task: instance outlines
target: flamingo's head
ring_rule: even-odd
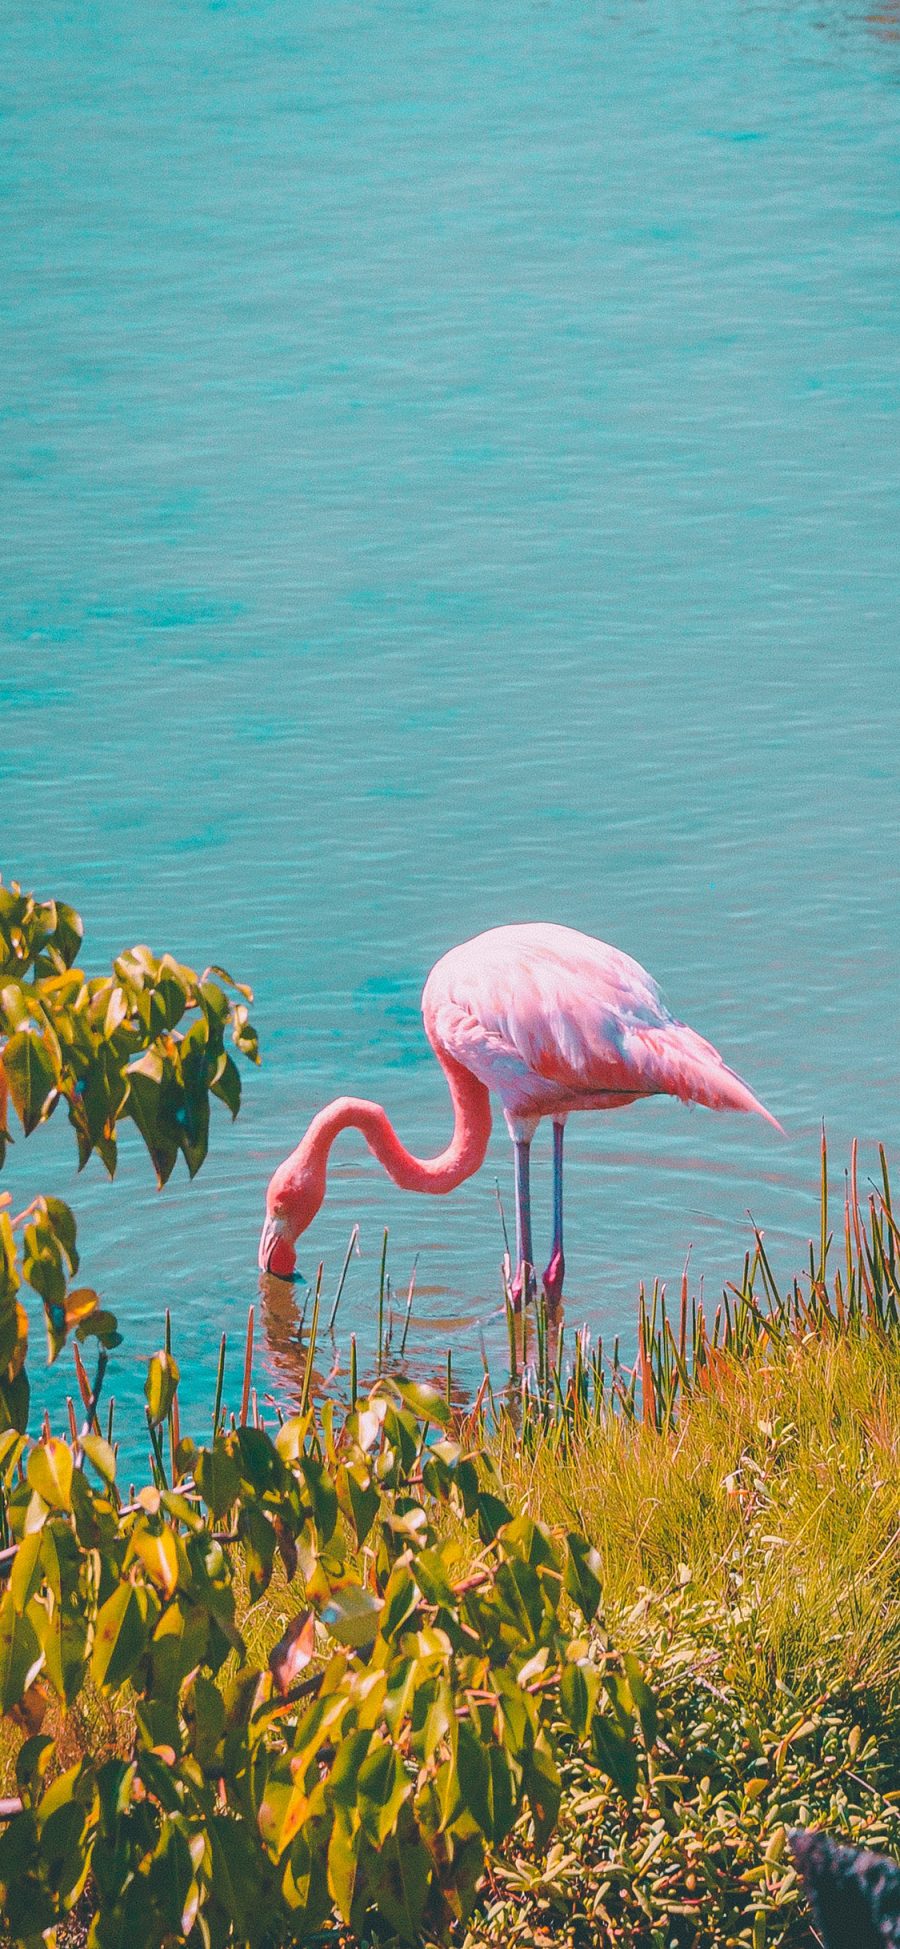
[[[266,1216],[259,1243],[258,1262],[261,1270],[282,1278],[291,1278],[296,1267],[295,1240],[312,1222],[322,1203],[324,1184],[313,1170],[299,1166],[296,1157],[292,1156],[279,1166],[269,1182],[266,1199]]]

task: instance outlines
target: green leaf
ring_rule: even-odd
[[[494,1844],[499,1845],[511,1831],[516,1815],[516,1795],[514,1789],[514,1779],[510,1761],[502,1747],[491,1745],[487,1750],[489,1778],[488,1791],[491,1819],[491,1837]],[[516,1779],[521,1776],[517,1768]]]
[[[44,1655],[33,1626],[27,1615],[20,1614],[16,1609],[11,1592],[7,1591],[0,1603],[0,1712],[6,1713],[22,1699],[44,1663]]]
[[[233,1010],[233,1041],[247,1059],[257,1064],[259,1060],[258,1039],[255,1029],[247,1020],[247,1011],[242,1005]]]
[[[501,1499],[489,1491],[480,1491],[477,1501],[477,1519],[480,1538],[486,1544],[494,1541],[502,1529],[511,1519],[511,1511]]]
[[[506,1668],[494,1671],[493,1678],[500,1704],[501,1718],[500,1735],[505,1748],[515,1760],[520,1760],[532,1749],[537,1728],[537,1715],[534,1701]]]
[[[224,1103],[229,1110],[233,1119],[237,1117],[241,1102],[242,1088],[241,1076],[236,1065],[230,1055],[223,1053],[220,1070],[210,1085],[211,1093]]]
[[[544,1568],[559,1571],[558,1559],[549,1533],[544,1525],[523,1514],[517,1517],[506,1526],[503,1537],[503,1548],[506,1555],[519,1554],[532,1568]]]
[[[183,1100],[175,1111],[175,1119],[179,1126],[179,1145],[188,1167],[189,1175],[193,1179],[201,1167],[208,1153],[210,1115],[208,1095],[204,1084],[196,1093],[185,1093]]]
[[[356,1777],[356,1794],[360,1818],[363,1829],[374,1846],[380,1847],[395,1827],[401,1808],[412,1793],[414,1782],[404,1767],[401,1757],[385,1739],[375,1739],[358,1769]]]
[[[335,1820],[328,1849],[327,1866],[328,1889],[344,1923],[350,1924],[356,1887],[361,1829],[352,1827],[346,1815],[339,1815]]]
[[[243,1546],[251,1603],[256,1603],[268,1587],[272,1575],[276,1545],[276,1536],[272,1524],[257,1505],[249,1501],[243,1503],[239,1509],[237,1529],[239,1540]]]
[[[119,1584],[98,1614],[91,1663],[91,1676],[96,1684],[107,1691],[114,1690],[132,1675],[148,1644],[152,1618],[158,1613],[158,1604],[146,1589],[126,1581]]]
[[[489,1770],[486,1750],[469,1722],[461,1721],[458,1730],[456,1769],[459,1794],[465,1810],[475,1821],[486,1838],[492,1838],[493,1823],[489,1787]]]
[[[168,1599],[178,1587],[180,1571],[179,1554],[174,1530],[167,1525],[155,1531],[148,1525],[139,1525],[132,1533],[132,1548],[152,1582],[161,1589]]]
[[[633,1730],[634,1718],[634,1702],[628,1681],[624,1674],[613,1670],[608,1670],[604,1675],[603,1681],[617,1724],[624,1734],[630,1737]]]
[[[211,1885],[215,1889],[220,1917],[225,1918],[225,1927],[220,1926],[215,1941],[222,1944],[231,1935],[232,1942],[259,1941],[260,1904],[258,1846],[242,1824],[229,1813],[210,1815],[206,1825],[212,1860]]]
[[[503,1561],[498,1567],[494,1587],[494,1598],[504,1610],[509,1622],[526,1645],[539,1642],[547,1614],[540,1579],[531,1565],[518,1557]]]
[[[166,1420],[173,1403],[180,1378],[180,1370],[173,1356],[162,1349],[149,1360],[145,1390],[150,1420],[153,1426],[158,1426]]]
[[[582,1738],[586,1736],[597,1707],[600,1691],[600,1677],[595,1666],[585,1660],[566,1664],[563,1670],[560,1683],[560,1697],[563,1710],[569,1723],[577,1735]]]
[[[592,1621],[599,1607],[602,1592],[599,1574],[600,1560],[598,1553],[583,1537],[576,1533],[569,1533],[566,1538],[567,1556],[564,1580],[565,1589],[588,1623]]]
[[[397,1636],[415,1608],[420,1596],[418,1584],[403,1561],[394,1565],[384,1591],[383,1610],[379,1627],[382,1638],[389,1641]]]
[[[54,944],[66,968],[71,968],[80,950],[84,933],[83,923],[79,914],[67,903],[57,900],[55,904],[56,910],[56,927],[54,937]]]
[[[393,1381],[405,1404],[420,1421],[446,1427],[450,1424],[451,1415],[445,1394],[431,1384],[414,1382],[402,1378]]]
[[[591,1727],[590,1742],[594,1759],[626,1799],[631,1799],[636,1791],[638,1776],[637,1759],[633,1739],[608,1715],[602,1715],[598,1712],[594,1716]]]
[[[212,1667],[214,1655],[210,1645],[211,1620],[207,1609],[178,1592],[162,1613],[155,1626],[149,1652],[153,1695],[161,1699],[176,1701],[182,1681],[202,1662]]]
[[[32,1598],[40,1588],[43,1578],[43,1571],[40,1559],[43,1532],[43,1528],[32,1531],[24,1536],[18,1546],[10,1573],[9,1588],[15,1608],[19,1614],[24,1613]]]
[[[237,1498],[240,1487],[240,1477],[237,1464],[226,1445],[227,1437],[219,1437],[212,1448],[202,1449],[198,1453],[195,1468],[195,1481],[212,1514],[217,1518],[225,1515]]]
[[[0,1435],[0,1477],[6,1484],[10,1483],[27,1443],[22,1435],[11,1429],[6,1429]]]
[[[336,1485],[339,1499],[355,1530],[357,1544],[361,1547],[369,1533],[379,1508],[379,1493],[369,1473],[362,1464],[350,1463],[339,1470]]]
[[[193,983],[192,978],[187,970],[180,968],[171,956],[166,954],[161,957],[153,992],[155,1003],[162,1009],[162,1026],[169,1030],[175,1027],[184,1014],[189,990]]]
[[[249,985],[239,982],[223,967],[212,963],[205,971],[203,977],[204,983],[209,975],[216,975],[229,986],[251,1003],[254,999],[253,990]]]
[[[113,1449],[107,1441],[91,1432],[81,1437],[82,1449],[103,1481],[110,1486],[114,1486],[116,1475],[116,1459]]]
[[[24,1269],[26,1280],[39,1295],[48,1311],[59,1312],[64,1320],[64,1303],[66,1291],[65,1277],[59,1257],[54,1253],[47,1251],[33,1251],[32,1240],[26,1231]]]
[[[71,1704],[82,1689],[87,1669],[88,1618],[84,1614],[57,1605],[49,1616],[40,1606],[35,1606],[32,1615],[45,1656],[46,1674],[58,1696],[67,1705]]]
[[[26,1135],[30,1135],[39,1123],[50,1093],[58,1085],[59,1073],[45,1038],[33,1030],[22,1030],[12,1036],[5,1045],[1,1060],[7,1076],[10,1094]]]
[[[73,1797],[56,1807],[41,1823],[41,1852],[48,1879],[64,1905],[68,1905],[78,1891],[79,1885],[86,1877],[87,1865],[81,1845],[87,1821],[86,1810]]]
[[[105,1309],[94,1309],[76,1326],[75,1337],[81,1344],[85,1344],[89,1339],[96,1338],[104,1348],[113,1349],[122,1344],[122,1336],[118,1330],[117,1318],[112,1312]]]
[[[35,1932],[39,1943],[47,1940],[43,1932],[52,1928],[57,1912],[57,1905],[38,1878],[40,1863],[37,1823],[34,1812],[29,1808],[17,1819],[9,1822],[0,1836],[0,1884],[4,1885],[5,1895],[3,1921],[10,1934],[29,1949],[36,1949]]]
[[[128,1083],[127,1113],[136,1124],[154,1165],[160,1187],[167,1182],[177,1159],[180,1133],[172,1118],[172,1088],[162,1059],[154,1050],[127,1066],[126,1074]]]
[[[249,1485],[255,1499],[270,1489],[282,1491],[285,1481],[285,1473],[280,1457],[270,1437],[263,1431],[246,1425],[238,1429],[234,1438],[242,1481]]]
[[[23,1433],[27,1426],[30,1397],[30,1385],[24,1367],[11,1378],[0,1378],[0,1424]]]
[[[554,1828],[558,1817],[562,1789],[559,1774],[552,1755],[544,1744],[536,1743],[523,1765],[523,1782],[531,1808],[535,1831],[535,1841],[538,1848],[543,1848]]]
[[[12,982],[4,985],[0,993],[0,1023],[6,1033],[26,1029],[34,1023],[42,1014],[35,990],[21,982]]]
[[[388,1924],[405,1943],[419,1942],[432,1874],[430,1856],[418,1834],[414,1823],[410,1818],[408,1826],[404,1821],[399,1832],[388,1836],[379,1853],[378,1907]]]
[[[348,1732],[338,1745],[327,1781],[326,1795],[329,1804],[350,1815],[357,1806],[360,1768],[373,1743],[374,1735],[371,1729],[363,1728]]]
[[[185,1703],[185,1711],[193,1720],[193,1745],[196,1756],[202,1766],[211,1765],[224,1729],[225,1719],[224,1701],[218,1687],[201,1672],[197,1672],[190,1687]]]
[[[37,1796],[48,1767],[55,1754],[56,1742],[47,1735],[35,1735],[24,1742],[16,1758],[16,1782],[20,1793],[26,1800]]]
[[[645,1680],[640,1663],[633,1653],[624,1653],[623,1662],[630,1693],[639,1718],[646,1745],[650,1749],[656,1741],[658,1729],[658,1710],[655,1695]]]
[[[71,1511],[72,1495],[73,1460],[71,1448],[60,1439],[50,1436],[34,1447],[29,1455],[26,1467],[27,1479],[31,1488],[51,1507]]]
[[[325,1464],[312,1455],[305,1454],[300,1457],[300,1466],[309,1496],[320,1547],[324,1548],[333,1535],[338,1520],[338,1500],[333,1480]]]
[[[312,1425],[312,1414],[309,1412],[302,1416],[297,1415],[289,1418],[280,1426],[275,1437],[274,1445],[278,1454],[285,1463],[295,1462],[304,1450],[304,1446]]]
[[[17,1354],[21,1345],[23,1356],[27,1343],[28,1324],[25,1310],[8,1291],[0,1301],[0,1371],[7,1369],[14,1360],[18,1366]]]
[[[79,1262],[76,1241],[77,1233],[75,1217],[68,1205],[58,1197],[47,1195],[44,1199],[48,1220],[69,1262],[70,1271],[73,1276],[77,1273]]]
[[[321,1613],[323,1622],[332,1636],[345,1645],[360,1648],[373,1642],[378,1632],[383,1605],[382,1600],[358,1585],[350,1584],[334,1591]]]
[[[440,1550],[426,1547],[417,1553],[415,1561],[415,1576],[424,1596],[428,1602],[453,1612],[457,1611],[459,1602],[449,1577]]]

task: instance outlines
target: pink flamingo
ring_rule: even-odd
[[[517,1269],[512,1291],[517,1305],[531,1284],[533,1265],[529,1170],[530,1143],[542,1117],[553,1119],[553,1244],[543,1283],[549,1305],[559,1306],[563,1284],[563,1132],[572,1111],[614,1109],[642,1097],[665,1093],[714,1108],[757,1113],[782,1128],[708,1042],[669,1014],[650,975],[629,956],[597,940],[560,925],[525,924],[497,927],[451,950],[432,968],[422,995],[425,1032],[446,1076],[456,1120],[450,1144],[435,1158],[418,1159],[402,1145],[381,1105],[349,1097],[339,1097],[315,1116],[300,1143],[271,1177],[259,1252],[261,1269],[288,1278],[295,1268],[294,1241],[311,1223],[325,1198],[327,1159],[336,1136],[347,1127],[357,1127],[392,1179],[404,1190],[444,1195],[477,1171],[484,1160],[491,1129],[490,1090],[499,1096],[514,1147]]]

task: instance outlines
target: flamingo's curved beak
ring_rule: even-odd
[[[293,1242],[286,1230],[284,1220],[267,1214],[261,1233],[258,1255],[258,1263],[261,1271],[286,1279],[293,1278],[295,1266],[295,1254]]]

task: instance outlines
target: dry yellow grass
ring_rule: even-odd
[[[644,1590],[663,1595],[690,1579],[692,1595],[717,1609],[745,1683],[762,1689],[781,1679],[801,1685],[815,1673],[817,1685],[866,1684],[889,1691],[900,1671],[900,1348],[872,1333],[813,1338],[762,1351],[747,1363],[721,1362],[714,1391],[696,1393],[672,1431],[662,1431],[614,1416],[587,1426],[576,1441],[520,1444],[510,1425],[497,1438],[498,1461],[512,1501],[549,1523],[582,1527],[600,1551],[607,1616],[621,1631]]]

